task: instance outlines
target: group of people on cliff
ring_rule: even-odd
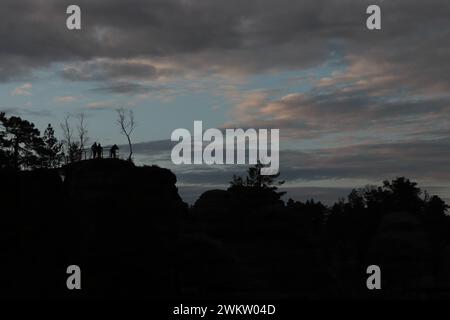
[[[101,144],[96,142],[94,142],[94,143],[91,147],[92,158],[94,159],[98,159],[103,158],[103,148]],[[117,153],[119,149],[119,147],[115,144],[110,148],[109,153],[109,157],[112,158],[117,158]]]

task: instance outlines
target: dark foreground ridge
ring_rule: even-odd
[[[224,299],[375,298],[450,298],[450,223],[445,204],[437,197],[423,196],[415,184],[404,178],[399,178],[378,188],[352,192],[346,201],[342,201],[329,208],[315,201],[283,203],[275,189],[261,185],[235,184],[227,190],[212,190],[203,194],[191,209],[178,196],[175,175],[168,170],[154,166],[138,167],[129,162],[116,159],[96,159],[72,164],[61,169],[46,169],[30,171],[0,171],[0,201],[1,207],[0,240],[2,251],[0,298],[119,298],[128,297],[156,299]],[[366,286],[366,268],[370,265],[380,265],[382,272],[382,290],[369,291]],[[69,265],[79,265],[82,271],[82,290],[68,290],[66,269]]]

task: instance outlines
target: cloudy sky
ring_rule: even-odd
[[[330,202],[347,193],[349,188],[379,183],[383,180],[405,175],[419,182],[431,191],[450,200],[450,94],[450,7],[446,0],[245,0],[156,0],[80,0],[76,1],[48,0],[2,0],[0,4],[0,110],[26,118],[42,129],[50,122],[57,130],[65,115],[86,113],[90,139],[105,144],[126,143],[115,125],[115,109],[122,106],[134,110],[138,123],[134,137],[137,162],[169,167],[177,173],[182,194],[191,202],[204,189],[225,186],[233,172],[242,172],[245,167],[175,167],[169,160],[171,132],[177,128],[193,129],[193,120],[202,120],[205,128],[228,127],[279,128],[282,148],[280,155],[281,173],[291,196],[300,200],[311,196]],[[377,3],[382,9],[382,31],[369,31],[366,27],[366,7]],[[69,31],[66,27],[66,8],[71,4],[80,5],[82,12],[82,30]]]

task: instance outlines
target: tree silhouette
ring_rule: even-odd
[[[78,116],[77,132],[78,134],[78,142],[80,150],[83,150],[88,142],[89,141],[88,132],[86,125],[86,120],[85,122],[86,117],[84,113],[80,113]]]
[[[280,173],[273,175],[261,175],[261,169],[265,167],[264,165],[259,162],[257,164],[247,169],[247,177],[243,178],[239,176],[233,175],[232,181],[230,182],[231,188],[236,187],[248,187],[276,191],[278,187],[285,183],[282,181],[275,181],[275,179],[279,177]]]
[[[440,217],[445,216],[446,213],[450,207],[438,196],[435,195],[427,199],[426,204],[426,212],[428,215]]]
[[[244,177],[233,175],[232,181],[230,183],[229,191],[236,192],[252,193],[255,196],[265,197],[265,200],[273,200],[277,201],[287,192],[278,192],[278,187],[285,183],[282,181],[276,181],[276,179],[281,174],[271,175],[262,175],[260,170],[266,166],[258,162],[257,164],[249,168],[248,168],[246,177]]]
[[[89,139],[87,135],[88,133],[86,126],[85,118],[86,118],[84,113],[80,113],[77,118],[79,123],[76,125],[76,133],[73,132],[75,131],[70,123],[70,116],[66,116],[63,123],[59,124],[63,133],[63,145],[69,162],[73,162],[81,160],[83,150],[87,143]]]
[[[8,152],[4,149],[6,146],[6,142],[5,138],[6,132],[3,125],[1,121],[0,122],[3,128],[0,131],[0,167],[1,169],[9,167],[13,167],[11,163],[9,163],[11,159],[8,156]],[[4,116],[4,113],[0,113],[0,118]]]
[[[43,135],[43,145],[40,152],[42,159],[43,166],[49,168],[53,168],[58,167],[61,162],[62,158],[62,143],[58,141],[55,135],[53,127],[49,124],[45,131]]]
[[[421,189],[417,187],[417,183],[411,181],[404,177],[399,177],[391,181],[384,181],[382,187],[369,187],[364,192],[364,201],[365,205],[373,210],[379,210],[392,212],[393,211],[405,211],[413,213],[418,213],[423,211],[424,203],[424,199],[421,198],[422,193]]]
[[[136,126],[135,120],[134,118],[134,114],[132,110],[128,110],[128,112],[123,108],[121,108],[117,110],[117,123],[119,127],[121,132],[127,139],[129,147],[130,152],[128,158],[131,162],[133,153],[131,138],[131,135],[134,130]]]
[[[1,137],[0,141],[3,152],[2,156],[8,159],[8,163],[16,170],[23,168],[35,168],[40,166],[39,155],[39,151],[42,149],[43,143],[39,130],[31,123],[18,117],[6,117],[5,113],[0,113],[0,122],[4,130]]]

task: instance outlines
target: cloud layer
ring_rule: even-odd
[[[425,141],[412,141],[371,144],[364,144],[341,147],[301,150],[284,150],[280,151],[281,174],[280,178],[286,180],[286,185],[291,192],[293,197],[301,189],[307,188],[310,195],[320,191],[328,198],[337,194],[342,197],[351,187],[362,187],[366,184],[378,184],[385,180],[393,179],[400,176],[405,176],[421,183],[422,186],[433,186],[441,188],[433,190],[450,200],[450,166],[448,162],[450,158],[450,138]],[[234,174],[243,175],[248,166],[208,166],[202,165],[176,166],[171,163],[170,153],[174,143],[169,141],[156,141],[147,143],[136,144],[134,148],[137,162],[157,164],[161,166],[168,167],[177,174],[179,186],[192,192],[212,188],[222,188],[226,187]],[[121,149],[127,149],[123,145]]]
[[[370,32],[365,28],[366,8],[369,4],[364,1],[338,0],[297,1],[283,0],[216,1],[206,0],[157,0],[153,1],[133,0],[124,2],[120,0],[77,1],[82,10],[82,31],[68,31],[65,26],[67,3],[55,0],[4,0],[0,16],[0,38],[3,44],[0,54],[0,77],[3,81],[18,77],[34,69],[45,67],[55,62],[72,63],[64,72],[65,78],[83,80],[103,80],[109,78],[140,78],[151,79],[194,71],[251,73],[272,70],[312,67],[319,64],[328,58],[332,50],[340,52],[349,64],[360,63],[362,58],[374,65],[389,68],[396,78],[409,79],[409,83],[423,87],[423,79],[428,79],[426,86],[439,92],[447,87],[449,79],[449,67],[447,62],[450,8],[444,0],[399,0],[380,3],[383,15],[382,32]]]

